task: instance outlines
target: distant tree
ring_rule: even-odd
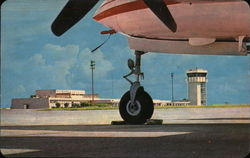
[[[56,102],[58,103],[55,104],[57,108],[60,108],[60,103]]]
[[[90,106],[91,104],[87,102],[81,102],[80,105],[82,107]]]
[[[68,108],[69,104],[70,103],[64,103],[64,107],[67,108]]]
[[[80,107],[80,104],[74,103],[72,104],[72,108],[76,108]]]

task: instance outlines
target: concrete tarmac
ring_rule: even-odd
[[[83,124],[48,125],[42,124],[43,120],[39,121],[41,125],[28,122],[25,124],[11,124],[11,122],[5,120],[11,120],[5,112],[3,124],[1,119],[1,152],[7,157],[101,157],[146,157],[153,158],[157,157],[178,158],[244,158],[250,150],[250,117],[249,108],[213,108],[208,110],[200,109],[195,110],[185,109],[172,109],[170,114],[168,110],[156,110],[154,117],[158,119],[158,116],[163,116],[164,125],[120,125],[98,124]],[[107,113],[111,114],[115,111],[102,111],[103,114]],[[168,118],[172,114],[173,119]],[[19,116],[21,115],[22,111],[19,111]]]
[[[31,109],[26,110],[20,109],[10,110],[0,110],[1,126],[5,125],[10,126],[17,125],[78,125],[109,124],[113,121],[117,121],[122,120],[119,114],[119,110],[94,110],[72,111],[43,111]],[[250,123],[250,107],[232,107],[230,108],[184,108],[156,109],[152,118],[155,119],[162,119],[164,124],[171,124],[202,123]]]

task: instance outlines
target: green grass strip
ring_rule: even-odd
[[[250,104],[229,104],[225,105],[221,104],[217,104],[215,105],[198,106],[190,105],[192,106],[155,106],[155,109],[165,109],[182,108],[221,108],[238,107],[250,107]],[[119,109],[118,106],[113,106],[107,105],[103,106],[100,105],[96,106],[89,106],[85,107],[71,108],[59,108],[43,109],[38,110],[40,111],[70,111],[87,110],[115,110]]]
[[[209,105],[203,106],[205,105],[201,106],[194,105],[186,106],[155,106],[155,109],[161,109],[176,108],[221,108],[236,107],[250,107],[250,104],[225,104],[227,105],[221,104],[217,104],[213,105]]]

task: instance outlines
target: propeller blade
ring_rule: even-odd
[[[60,36],[61,35],[71,28],[74,25],[88,13],[95,5],[99,0],[69,0],[68,2],[57,17],[54,21],[51,27],[52,31],[56,36]]]
[[[177,29],[177,25],[173,17],[165,3],[164,0],[143,0],[145,3],[158,18],[173,32],[176,32]]]
[[[243,0],[246,1],[249,5],[250,7],[250,0]]]
[[[0,8],[2,4],[2,3],[6,1],[7,0],[0,0]]]

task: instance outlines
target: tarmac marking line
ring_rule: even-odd
[[[38,130],[1,130],[1,136],[7,137],[20,136],[50,136],[73,137],[155,137],[168,136],[177,135],[190,134],[193,132],[101,132],[103,131],[98,132],[94,132],[74,131],[58,131]]]
[[[3,155],[17,154],[31,152],[36,152],[41,150],[33,149],[5,149],[1,148],[1,151]]]

